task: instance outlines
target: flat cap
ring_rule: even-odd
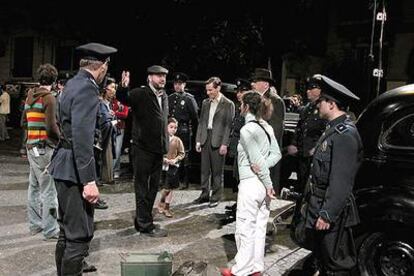
[[[323,75],[317,74],[312,77],[313,78],[320,79],[321,81],[321,96],[334,101],[338,103],[344,104],[348,104],[352,101],[359,101],[360,99],[359,97],[354,94],[347,88],[341,84]]]
[[[235,90],[238,91],[246,91],[251,90],[251,82],[245,79],[239,78],[237,79],[236,80],[236,86]]]
[[[174,79],[173,81],[176,82],[186,82],[188,79],[189,78],[187,74],[181,72],[177,72],[176,74],[175,72]]]
[[[168,70],[165,68],[159,65],[153,65],[147,68],[147,73],[150,74],[168,74]]]
[[[86,43],[88,44],[81,45],[76,48],[80,53],[81,54],[81,58],[89,60],[98,60],[104,62],[108,60],[110,55],[115,53],[118,51],[116,48],[102,44],[98,43]]]

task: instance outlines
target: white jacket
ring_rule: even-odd
[[[10,112],[10,98],[9,94],[5,91],[4,90],[0,97],[0,114],[9,114]]]
[[[240,180],[253,177],[257,176],[251,169],[251,165],[255,164],[260,167],[260,171],[257,175],[261,182],[265,185],[266,188],[271,188],[272,184],[269,171],[270,168],[277,164],[281,158],[281,153],[272,128],[266,121],[262,120],[259,121],[260,125],[264,127],[263,129],[256,123],[252,121],[256,121],[255,116],[250,113],[247,113],[245,118],[246,124],[241,128],[240,135],[240,140],[237,148],[238,152],[238,167]],[[268,134],[267,136],[264,131],[265,129]],[[270,144],[269,142],[268,135],[270,136]]]

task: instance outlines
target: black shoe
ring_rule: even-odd
[[[93,265],[88,264],[84,259],[83,263],[82,272],[85,273],[93,272],[97,271],[97,268]]]
[[[236,203],[232,205],[225,206],[225,209],[228,211],[236,211],[237,209],[237,203]]]
[[[98,199],[98,200],[95,204],[95,206],[94,204],[95,209],[107,209],[108,207],[107,203],[103,200],[102,199]]]
[[[209,199],[208,198],[200,197],[196,199],[191,203],[196,204],[200,204],[204,203],[209,202]]]
[[[210,201],[209,205],[208,206],[209,208],[213,208],[218,206],[219,202],[220,201]]]
[[[149,231],[145,231],[139,232],[142,234],[152,237],[164,237],[168,236],[168,234],[167,230],[159,228],[155,228]]]

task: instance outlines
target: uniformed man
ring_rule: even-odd
[[[307,104],[299,109],[300,118],[296,127],[293,143],[287,147],[288,155],[297,155],[297,164],[298,171],[297,175],[298,179],[296,188],[295,190],[302,194],[307,181],[309,177],[309,172],[315,145],[321,135],[326,127],[327,121],[319,116],[319,112],[317,106],[318,99],[320,98],[321,92],[321,79],[317,76],[308,79],[307,84],[307,97],[309,101]]]
[[[176,134],[183,142],[186,154],[183,163],[179,170],[180,175],[183,175],[183,185],[180,189],[186,189],[189,185],[188,175],[189,159],[189,153],[192,148],[192,143],[193,129],[195,129],[198,124],[198,107],[194,97],[192,94],[185,92],[186,83],[188,79],[187,75],[183,73],[175,73],[173,83],[175,92],[168,97],[169,111],[169,117],[175,118],[178,122],[178,129]]]
[[[55,180],[59,206],[58,219],[60,227],[60,233],[56,248],[55,256],[58,275],[81,275],[83,266],[83,259],[88,253],[88,249],[94,233],[93,220],[94,211],[93,204],[99,200],[99,193],[96,183],[96,173],[94,155],[94,140],[98,107],[99,84],[103,81],[108,69],[109,56],[118,51],[115,48],[97,43],[89,43],[76,48],[81,54],[80,69],[76,75],[67,82],[59,101],[59,115],[62,137],[52,159],[49,170]]]
[[[316,145],[312,163],[310,180],[306,189],[305,201],[306,219],[305,225],[313,238],[313,253],[319,261],[321,275],[348,275],[349,271],[355,266],[356,262],[355,250],[353,246],[351,227],[359,223],[359,219],[355,202],[352,192],[355,176],[360,165],[362,157],[362,145],[360,136],[355,126],[346,113],[346,107],[353,100],[359,100],[359,98],[342,85],[322,75],[318,75],[321,81],[321,95],[318,101],[318,108],[320,117],[328,121],[327,128],[318,141]]]

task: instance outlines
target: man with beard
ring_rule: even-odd
[[[168,147],[167,122],[168,112],[168,99],[164,89],[166,82],[167,69],[158,65],[152,65],[147,70],[148,76],[147,81],[147,85],[131,90],[128,94],[127,102],[133,111],[132,142],[135,193],[136,199],[136,211],[135,226],[136,230],[143,234],[153,237],[163,237],[167,236],[167,231],[156,226],[153,222],[152,211],[159,185],[163,159],[163,155],[167,153]]]
[[[58,222],[60,226],[60,232],[55,254],[57,270],[57,275],[81,275],[84,257],[88,254],[89,244],[93,237],[94,228],[93,223],[94,209],[93,204],[99,200],[99,191],[96,185],[96,173],[94,157],[94,141],[98,107],[99,84],[103,81],[108,69],[109,55],[115,53],[118,49],[97,43],[89,43],[75,48],[82,53],[80,61],[80,69],[75,77],[68,81],[59,100],[58,116],[61,129],[61,138],[52,158],[49,170],[55,180],[58,199]]]

